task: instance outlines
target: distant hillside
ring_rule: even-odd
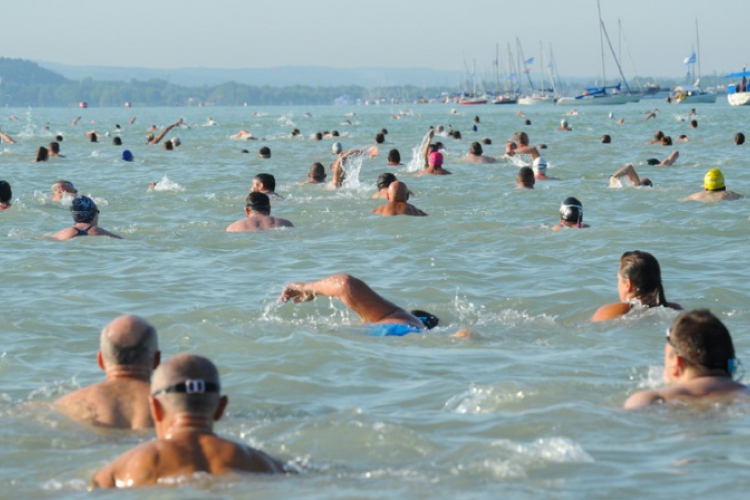
[[[144,81],[155,79],[167,81],[171,84],[193,87],[219,85],[230,82],[247,85],[280,87],[300,85],[330,87],[335,86],[354,85],[370,88],[388,86],[413,85],[420,87],[454,87],[459,83],[460,71],[445,71],[423,68],[351,68],[347,69],[305,66],[291,67],[236,69],[183,68],[173,69],[126,68],[93,66],[72,66],[41,61],[40,65],[73,80],[82,80],[89,78],[99,81],[118,81],[129,82],[134,79]]]
[[[4,58],[0,57],[0,85],[4,84],[27,85],[55,85],[69,83],[67,79],[59,74],[41,67],[36,63],[27,60]]]

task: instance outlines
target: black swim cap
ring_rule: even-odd
[[[651,166],[657,165],[661,162],[657,159],[653,158],[649,159],[648,159],[646,163]]]
[[[583,216],[583,207],[581,202],[574,197],[567,197],[562,203],[560,207],[560,212],[561,220],[573,223],[581,223]]]
[[[439,318],[425,311],[421,310],[411,310],[410,313],[417,317],[424,325],[427,329],[431,329],[437,326],[439,322]]]

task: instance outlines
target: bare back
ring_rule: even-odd
[[[66,395],[55,401],[54,406],[57,410],[72,419],[97,426],[125,429],[141,429],[153,427],[153,423],[149,407],[149,399],[150,385],[147,381],[119,379],[101,382]]]
[[[292,223],[285,219],[258,214],[252,214],[251,216],[231,224],[226,230],[228,232],[245,232],[263,230],[285,227],[294,227]]]
[[[157,483],[164,479],[190,475],[201,472],[217,475],[238,472],[265,473],[269,474],[285,472],[283,463],[258,450],[221,438],[213,433],[188,431],[179,433],[170,439],[158,439],[141,445],[121,456],[111,464],[97,472],[93,479],[93,486],[110,487],[139,486]]]
[[[73,226],[62,230],[48,237],[50,238],[64,241],[83,236],[108,236],[117,239],[123,239],[118,235],[114,234],[98,226],[92,226],[87,223],[78,223]]]
[[[374,209],[372,211],[384,216],[395,216],[399,215],[420,216],[428,216],[426,213],[414,206],[406,202],[389,202]]]

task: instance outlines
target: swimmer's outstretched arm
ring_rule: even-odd
[[[435,131],[434,129],[430,129],[428,133],[428,140],[425,145],[423,152],[424,165],[426,169],[429,165],[428,161],[429,155],[429,150],[431,143],[431,141],[434,137]]]
[[[0,132],[0,139],[10,144],[15,144],[16,142],[11,137],[6,134],[2,132]]]
[[[640,186],[640,179],[637,173],[634,168],[631,164],[628,164],[623,167],[613,174],[613,177],[617,177],[625,175],[635,186]]]
[[[679,157],[679,151],[673,151],[667,158],[657,165],[660,166],[670,166],[674,164],[677,160]]]
[[[321,280],[307,283],[298,282],[287,284],[279,300],[287,303],[291,298],[296,302],[302,302],[311,301],[318,295],[338,298],[358,315],[363,322],[370,323],[375,323],[401,309],[391,302],[383,298],[362,281],[350,275],[344,274],[337,274]]]
[[[151,140],[148,144],[158,144],[168,132],[176,126],[181,125],[183,121],[184,120],[180,119],[178,121],[166,127],[158,136]]]
[[[633,410],[643,408],[655,404],[662,403],[666,400],[659,391],[650,390],[652,391],[644,391],[638,392],[630,396],[624,403],[623,408],[627,410]]]

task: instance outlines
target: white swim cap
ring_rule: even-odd
[[[342,145],[340,142],[336,142],[332,144],[332,154],[340,154],[342,151]]]
[[[541,157],[537,157],[532,163],[532,167],[534,171],[535,174],[544,174],[546,173],[547,165],[546,161]]]

